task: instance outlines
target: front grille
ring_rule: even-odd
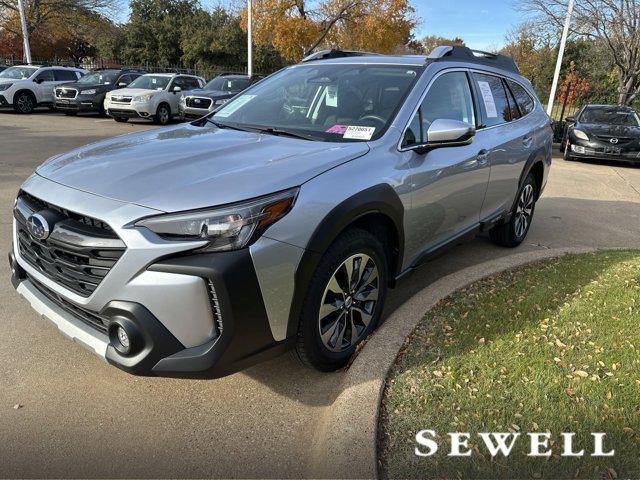
[[[123,96],[113,95],[111,98],[111,102],[114,103],[126,104],[130,104],[132,100],[132,96]]]
[[[212,103],[211,99],[199,97],[186,97],[186,106],[191,108],[195,108],[208,109]]]
[[[43,201],[23,192],[18,197],[14,211],[16,221],[17,237],[20,256],[35,269],[48,278],[85,297],[90,295],[94,291],[125,251],[125,245],[112,229],[102,221],[66,210]],[[45,213],[56,218],[48,238],[41,240],[32,236],[27,225],[29,217],[36,212]]]
[[[56,91],[56,97],[60,98],[69,99],[75,99],[77,96],[78,92],[76,89],[70,88],[56,88],[55,93]]]
[[[616,146],[617,145],[622,145],[630,142],[634,139],[633,138],[625,137],[619,137],[608,135],[596,135],[597,139],[603,142],[610,143],[610,140],[614,138],[618,140],[618,142],[612,145]]]
[[[84,323],[106,334],[108,330],[109,319],[77,305],[67,300],[42,284],[29,275],[28,277],[29,281],[45,296],[56,305]]]

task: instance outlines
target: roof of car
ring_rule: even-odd
[[[348,64],[361,63],[378,64],[401,65],[424,66],[427,59],[425,55],[386,56],[381,55],[365,55],[361,56],[354,56],[335,58],[321,59],[306,63],[302,65],[310,64],[308,65],[323,64]]]
[[[588,104],[583,107],[585,108],[589,108],[593,107],[605,109],[618,110],[634,111],[635,112],[634,108],[629,106],[625,106],[606,104]]]

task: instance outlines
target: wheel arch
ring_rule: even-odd
[[[541,193],[545,176],[545,157],[544,150],[542,149],[531,154],[527,160],[520,176],[518,186],[520,187],[529,174],[533,174],[537,184],[536,200],[538,199]]]
[[[295,289],[289,313],[287,336],[293,336],[298,330],[299,319],[309,283],[324,253],[339,236],[350,228],[360,228],[369,232],[381,240],[386,249],[389,266],[389,279],[391,287],[401,267],[404,253],[404,206],[394,189],[388,183],[371,187],[356,194],[341,202],[328,213],[316,228],[312,234],[295,272]]]
[[[38,100],[36,95],[33,91],[28,88],[23,87],[15,92],[13,96],[13,103],[15,103],[17,97],[20,95],[25,93],[31,96],[34,100],[36,105],[38,104]]]

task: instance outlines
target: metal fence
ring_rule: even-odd
[[[205,67],[165,66],[146,64],[131,65],[112,60],[93,59],[76,62],[68,59],[64,60],[54,58],[45,60],[39,59],[33,59],[31,64],[38,65],[43,65],[41,64],[75,67],[90,70],[101,68],[127,68],[141,70],[150,73],[176,73],[200,76],[208,80],[223,73],[230,73],[247,75],[247,67],[217,65],[213,65]],[[23,58],[4,58],[0,57],[0,65],[19,65],[24,64]],[[262,74],[257,71],[256,74]]]

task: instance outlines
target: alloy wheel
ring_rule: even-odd
[[[21,95],[18,99],[17,101],[19,110],[23,113],[28,113],[32,111],[33,109],[33,103],[32,98],[28,95]]]
[[[169,119],[169,112],[166,107],[161,107],[158,112],[158,116],[161,124],[165,124],[168,123]]]
[[[529,182],[523,189],[520,195],[516,209],[515,230],[516,237],[520,238],[524,236],[528,229],[530,224],[534,206],[534,190],[532,185]]]
[[[357,343],[363,336],[373,318],[373,314],[378,300],[379,282],[378,267],[373,258],[363,253],[359,253],[349,257],[335,270],[328,283],[323,294],[318,317],[318,326],[322,342],[327,349],[334,352],[343,352]]]

